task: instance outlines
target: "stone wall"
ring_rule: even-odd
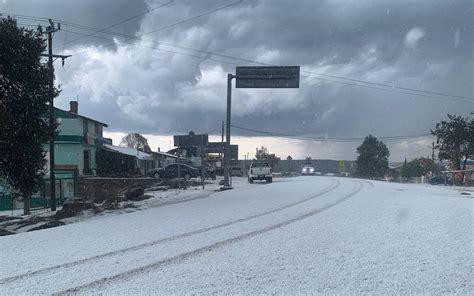
[[[145,188],[151,186],[157,182],[157,180],[152,178],[112,178],[90,177],[78,177],[77,182],[76,193],[77,197],[96,202],[101,202],[108,197],[112,196],[116,196],[122,190],[127,187],[135,186]]]

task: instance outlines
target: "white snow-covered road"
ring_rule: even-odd
[[[272,184],[248,184],[243,180],[234,180],[235,190],[215,193],[206,198],[68,225],[61,227],[0,238],[1,267],[0,272],[0,294],[108,293],[135,294],[166,293],[293,293],[302,292],[325,293],[454,293],[467,294],[474,289],[472,280],[473,252],[473,200],[451,188],[393,184],[343,178],[301,177],[277,180]]]

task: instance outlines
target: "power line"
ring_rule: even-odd
[[[366,81],[358,79],[351,78],[305,70],[302,70],[301,72],[313,75],[323,76],[338,79],[384,87],[391,89],[395,89],[414,92],[453,98],[457,98],[471,101],[473,98],[457,95],[431,91],[398,86],[375,82]],[[275,66],[274,64],[264,63],[248,59],[230,56],[200,49],[193,48],[166,42],[160,42],[158,43],[173,47],[210,54],[221,57],[231,59],[267,66]],[[116,32],[108,32],[104,30],[110,28],[128,20],[110,26],[104,29],[99,29],[90,27],[84,27],[97,33],[102,33],[112,35],[117,35],[131,39],[136,39],[145,35],[153,33],[157,31],[162,30],[180,23],[186,21],[202,16],[201,14],[196,17],[163,27],[138,36],[134,36]],[[78,40],[87,37],[97,37],[93,34],[88,34],[83,37],[74,40]],[[146,41],[157,42],[157,40],[140,38]],[[349,84],[347,85],[360,86],[355,84]],[[232,6],[239,3],[235,3],[228,6]],[[327,80],[333,82],[338,82],[331,80]],[[211,13],[209,11],[205,14]],[[306,76],[312,78],[314,77]]]
[[[303,77],[331,83],[335,83],[345,85],[358,87],[379,90],[389,92],[410,95],[414,95],[429,98],[441,100],[447,100],[452,101],[452,100],[472,102],[470,99],[450,98],[431,95],[427,95],[420,93],[413,93],[406,91],[401,91],[389,88],[375,87],[368,85],[363,85],[359,84],[333,80],[305,75],[300,75]],[[125,40],[120,42],[141,47],[148,48],[175,54],[183,55],[195,58],[202,59],[211,60],[216,62],[229,64],[238,66],[243,64],[222,60],[214,59],[207,56],[199,56],[186,53],[169,50],[163,48],[159,46],[151,46],[130,42]],[[211,52],[207,52],[203,50],[194,50],[208,54],[227,58],[231,58],[230,56],[215,54]],[[107,37],[99,36],[92,36],[88,35],[88,36],[99,39],[111,41],[115,41],[112,39]],[[235,60],[242,60],[253,63],[258,64],[268,65],[270,64],[260,63],[255,61],[247,60],[239,58],[235,58]],[[80,32],[73,31],[69,31],[69,33],[77,34],[82,35],[87,35]],[[88,51],[83,51],[74,55],[86,53]],[[187,50],[186,47],[180,47]],[[154,42],[156,41],[150,40]]]
[[[167,29],[177,25],[185,23],[211,14],[219,11],[239,4],[243,2],[243,0],[239,0],[239,1],[231,3],[227,5],[221,6],[217,8],[211,10],[182,20],[171,24],[160,27],[151,31],[134,36],[130,36],[126,39],[125,40],[121,40],[121,42],[125,42],[125,41],[138,39],[142,37],[143,36]],[[108,44],[107,44],[103,47],[108,47],[114,45],[115,41]],[[78,55],[88,51],[84,51],[76,54],[74,55]]]
[[[327,82],[372,89],[380,90],[410,95],[414,95],[431,98],[446,100],[445,99],[472,102],[473,98],[457,95],[417,89],[398,86],[381,83],[373,82],[327,74],[304,70],[300,71],[312,75],[323,76],[341,80],[345,80],[358,83],[351,83],[335,80],[324,79],[311,76],[301,76]],[[92,30],[97,33],[102,33],[112,35],[117,35],[128,38],[120,42],[128,43],[126,41],[140,38],[146,41],[157,42],[157,40],[141,38],[143,36],[168,28],[172,26],[192,20],[228,7],[236,5],[242,2],[242,0],[230,4],[184,20],[151,31],[137,36],[134,36],[116,32],[106,31],[104,30],[139,16],[135,16],[127,19],[103,29],[94,28],[68,22],[64,22],[82,29]],[[248,59],[221,54],[210,51],[164,42],[160,42],[160,46],[163,45],[191,51],[195,51],[228,59],[237,60],[260,65],[275,66],[272,64],[259,62]],[[87,37],[90,37],[114,41],[109,45],[105,47],[115,44],[115,40],[106,37],[94,36],[95,33],[90,34],[86,34],[75,32],[77,34],[82,34],[85,36],[75,39],[76,40]],[[207,57],[196,56],[183,53],[175,52],[167,50],[169,52],[202,59]],[[41,20],[45,18],[30,16],[19,15],[17,16]],[[235,63],[211,59],[211,60],[230,64],[239,65]],[[159,50],[164,50],[160,47],[147,47]],[[161,7],[168,4],[174,0],[163,4]],[[84,51],[76,54],[82,54],[88,51]],[[139,47],[144,45],[135,44]],[[374,85],[378,87],[368,86]],[[153,8],[158,9],[159,7]]]
[[[65,45],[76,42],[77,41],[87,37],[104,31],[110,28],[114,27],[142,16],[156,10],[166,6],[175,1],[171,0],[167,2],[158,6],[152,8],[148,10],[118,22],[101,29],[98,30],[91,34],[74,39],[66,43],[65,44]]]
[[[259,130],[233,125],[231,127],[246,131],[249,131],[255,133],[268,135],[277,137],[288,138],[298,140],[322,141],[335,142],[358,142],[363,141],[366,137],[333,137],[311,136],[304,136],[287,134],[275,132]],[[418,134],[414,135],[387,136],[377,137],[380,140],[390,141],[395,140],[400,140],[416,138],[430,136],[430,134]]]

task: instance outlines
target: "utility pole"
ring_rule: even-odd
[[[51,127],[55,125],[54,104],[54,77],[53,58],[61,58],[64,65],[64,60],[71,56],[59,55],[54,55],[52,51],[52,43],[53,33],[60,30],[60,24],[59,22],[57,28],[55,28],[55,24],[50,18],[49,20],[50,25],[46,29],[46,33],[48,36],[48,55],[43,54],[40,56],[48,57],[48,65],[50,77],[49,94],[50,98],[49,99],[49,124]],[[51,211],[56,211],[56,196],[55,167],[55,151],[54,142],[55,130],[52,130],[50,137],[49,145],[50,175],[50,205]]]
[[[224,141],[224,130],[225,124],[223,120],[222,122],[221,137],[221,142],[223,145]],[[223,154],[221,153],[219,153],[219,156],[221,164],[221,168],[223,168],[223,156],[222,158]]]
[[[227,79],[227,97],[226,132],[226,139],[224,155],[224,185],[223,189],[231,189],[230,180],[230,168],[231,154],[230,143],[231,121],[231,99],[232,79],[236,77],[236,76],[229,73]]]
[[[435,158],[435,144],[436,143],[432,142],[432,160],[434,164]]]
[[[221,137],[221,141],[223,144],[224,140],[224,128],[225,124],[223,120],[222,122],[222,126]]]

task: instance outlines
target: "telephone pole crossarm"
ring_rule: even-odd
[[[67,55],[51,54],[52,55],[48,54],[40,54],[40,56],[45,57],[58,58],[65,59],[70,57],[73,55]]]

